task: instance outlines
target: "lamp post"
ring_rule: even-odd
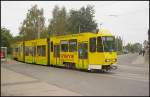
[[[149,41],[149,28],[148,30],[148,43]]]
[[[80,23],[79,25],[79,34],[80,32]]]
[[[37,21],[38,19],[37,23],[38,21],[38,34],[37,32],[38,36],[38,39],[40,39],[40,17],[39,15]]]

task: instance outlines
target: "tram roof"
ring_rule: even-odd
[[[50,38],[68,38],[73,37],[86,36],[112,36],[112,34],[109,30],[105,29],[100,29],[97,33],[95,32],[83,32],[76,34],[63,35],[57,36],[53,36]]]

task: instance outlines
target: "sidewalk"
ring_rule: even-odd
[[[145,63],[149,64],[149,55],[147,54],[145,54],[144,59],[145,59]]]
[[[148,56],[144,55],[146,56],[139,55],[136,60],[133,61],[132,64],[143,64],[148,65],[149,63],[149,61]]]
[[[31,77],[18,73],[15,72],[11,70],[1,67],[1,96],[81,96],[80,94],[72,92],[68,90],[66,90],[62,88],[56,87],[58,86],[51,85],[45,82],[40,81]]]

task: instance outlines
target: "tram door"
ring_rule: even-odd
[[[88,68],[88,43],[86,42],[82,42],[78,44],[78,58],[79,60],[78,59],[79,68],[84,69]]]
[[[61,64],[59,63],[60,61],[60,45],[54,45],[54,63],[57,65]]]
[[[36,63],[36,43],[33,43],[32,52],[32,62],[35,63]]]

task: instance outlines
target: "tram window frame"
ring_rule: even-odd
[[[68,40],[62,40],[60,41],[61,47],[61,52],[68,52],[69,47],[68,42]],[[66,42],[67,43],[62,43],[62,42]],[[63,46],[64,46],[64,47],[63,48]]]
[[[69,52],[76,52],[77,50],[77,39],[70,39],[69,42]],[[75,44],[70,44],[74,42],[75,42]]]
[[[51,52],[53,52],[53,41],[51,41],[51,46],[50,44],[51,48]]]
[[[97,37],[97,46],[96,44],[97,48],[97,52],[103,52],[104,50],[102,38],[101,36],[99,37]],[[101,41],[99,41],[99,38],[100,38]],[[99,48],[99,46],[100,46],[100,47]]]
[[[90,45],[89,49],[90,47],[90,52],[96,52],[96,37],[93,37],[89,39],[89,43],[90,44],[89,47]],[[93,44],[92,40],[93,42],[93,40],[91,39],[95,39]],[[94,49],[93,50],[93,48],[94,48]]]

